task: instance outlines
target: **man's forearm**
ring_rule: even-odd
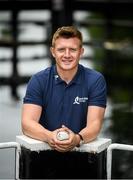
[[[35,121],[29,121],[25,123],[22,123],[22,130],[24,134],[32,138],[42,141],[47,142],[48,137],[50,133],[50,131],[44,128],[42,125]]]

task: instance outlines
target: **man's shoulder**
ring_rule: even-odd
[[[88,67],[86,67],[82,65],[80,65],[80,66],[86,77],[90,79],[91,78],[100,78],[98,77],[103,76],[102,73],[94,69],[92,69]]]
[[[37,84],[41,84],[39,85],[44,86],[44,84],[46,84],[49,80],[51,78],[49,78],[51,75],[53,71],[53,66],[49,66],[51,67],[48,67],[32,75],[32,76],[29,82],[31,84],[34,86]]]
[[[50,71],[51,73],[52,67],[53,66],[49,67],[48,67],[34,74],[34,75],[39,77],[40,76],[45,76],[49,75]]]
[[[43,79],[43,80],[47,79],[53,70],[53,66],[49,67],[48,67],[34,74],[33,76],[38,79]]]

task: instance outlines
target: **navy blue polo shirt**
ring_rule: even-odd
[[[85,67],[81,65],[78,66],[78,70],[75,76],[72,81],[68,84],[60,78],[56,70],[56,66],[54,65],[41,71],[34,75],[33,75],[28,84],[25,97],[24,98],[24,103],[36,104],[42,107],[42,113],[40,119],[40,124],[49,130],[53,131],[54,130],[61,127],[62,125],[66,126],[76,133],[77,133],[86,126],[88,106],[93,106],[106,107],[106,83],[104,78],[102,74],[94,70]]]

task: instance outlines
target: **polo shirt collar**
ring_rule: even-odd
[[[76,74],[72,80],[69,84],[69,85],[74,83],[77,84],[81,84],[82,80],[81,78],[82,74],[81,76],[82,72],[82,66],[80,65],[78,65],[78,70]],[[55,84],[59,84],[64,82],[65,81],[61,79],[57,72],[57,69],[55,64],[53,67],[53,73]]]

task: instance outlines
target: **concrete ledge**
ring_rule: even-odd
[[[84,143],[81,147],[77,148],[77,147],[72,150],[74,151],[84,152],[93,153],[99,153],[103,151],[108,148],[108,147],[111,143],[111,139],[101,138],[97,138],[97,139],[89,143],[85,144]],[[46,143],[41,141],[30,138],[24,135],[18,135],[20,136],[16,136],[16,142],[17,142],[22,146],[32,151],[37,151],[52,150],[50,146]]]

